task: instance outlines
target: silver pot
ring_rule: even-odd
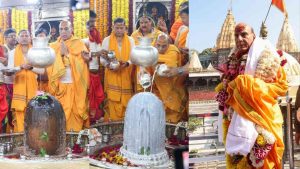
[[[48,38],[44,37],[36,37],[34,38],[33,39],[33,47],[28,51],[27,60],[28,64],[32,65],[34,67],[41,68],[45,68],[53,64],[55,60],[55,53],[53,49],[48,46]]]
[[[139,66],[146,67],[152,66],[156,64],[158,59],[158,52],[156,48],[152,46],[151,45],[152,40],[151,38],[143,37],[141,38],[139,38],[139,45],[136,46],[131,50],[130,59],[132,63]]]

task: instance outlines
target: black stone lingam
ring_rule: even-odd
[[[24,129],[25,131],[24,138],[25,152],[24,152],[26,156],[45,156],[46,154],[52,156],[61,156],[67,153],[65,148],[66,144],[66,123],[65,114],[63,110],[62,106],[59,101],[49,94],[45,93],[35,97],[28,102],[25,115]]]

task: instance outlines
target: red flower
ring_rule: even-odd
[[[283,51],[281,50],[277,50],[277,52],[280,56],[280,58],[283,54]]]

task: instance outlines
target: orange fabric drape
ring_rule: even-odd
[[[282,130],[282,123],[283,123],[281,111],[277,102],[277,97],[285,95],[288,88],[286,80],[286,76],[284,70],[281,68],[278,72],[276,82],[272,83],[266,83],[260,79],[254,78],[249,75],[239,75],[236,79],[229,83],[229,86],[227,90],[229,97],[226,103],[233,108],[239,115],[245,118],[262,127],[270,132],[276,137],[276,141],[273,148],[269,153],[265,160],[263,168],[265,169],[270,168],[281,168],[281,162],[284,148]]]
[[[177,87],[176,83],[177,79],[177,77],[164,77],[158,76],[156,75],[154,80],[156,88],[158,89],[158,93],[157,94],[162,100],[166,108],[166,120],[172,122],[172,123],[176,123],[181,120],[183,113],[185,109],[185,103],[187,100],[187,96],[186,96],[184,91],[184,87]],[[177,67],[181,65],[178,61],[180,57],[180,53],[177,47],[171,44],[165,54],[159,54],[158,63],[165,64],[169,67]]]
[[[73,83],[69,84],[64,84],[60,83],[60,78],[64,75],[66,71],[64,63],[60,53],[60,46],[63,39],[60,38],[55,42],[50,45],[54,50],[56,54],[56,58],[54,64],[50,67],[47,70],[49,81],[49,92],[57,98],[61,102],[64,109],[67,121],[67,127],[69,118],[75,119],[69,124],[81,123],[77,125],[81,126],[82,120],[87,120],[88,116],[87,97],[87,91],[89,83],[89,72],[88,68],[86,64],[81,56],[81,52],[87,50],[84,44],[79,38],[72,37],[64,42],[67,47],[69,52],[68,56],[63,56],[68,58],[70,65]],[[76,109],[76,114],[71,117],[71,113],[74,113],[74,109]],[[68,97],[70,99],[64,99]],[[66,107],[70,107],[67,110]],[[72,88],[72,90],[68,89]]]
[[[33,72],[29,70],[20,70],[22,71],[16,73],[14,81],[14,86],[12,102],[12,108],[16,111],[24,111],[25,108],[28,101],[35,96],[38,88],[37,77],[37,75]],[[14,65],[15,67],[20,66],[20,65],[25,63],[25,57],[23,56],[22,49],[21,45],[17,45],[16,49],[15,50],[14,61]],[[31,47],[32,46],[28,47],[31,48]]]
[[[177,34],[178,30],[183,24],[182,20],[180,19],[182,18],[180,18],[176,20],[173,24],[171,28],[170,36],[173,40],[174,41],[175,41]]]
[[[112,71],[106,68],[105,73],[105,80],[106,85],[105,87],[107,94],[108,99],[112,100],[113,101],[121,102],[124,107],[126,107],[129,100],[133,94],[133,89],[131,79],[132,81],[131,76],[132,66],[130,66],[117,71]],[[117,39],[114,33],[110,34],[109,49],[110,50],[114,51],[118,60],[121,61],[125,62],[129,60],[130,53],[131,49],[131,45],[129,39],[130,38],[126,35],[123,36],[121,51],[119,49]]]
[[[189,29],[187,29],[183,31],[180,35],[178,39],[178,43],[174,45],[177,45],[178,48],[185,48],[186,47],[186,43],[187,35],[189,31]]]

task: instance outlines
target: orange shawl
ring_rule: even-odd
[[[171,78],[165,77],[155,76],[155,84],[156,86],[159,91],[159,95],[160,95],[165,106],[177,112],[182,112],[185,108],[182,102],[185,97],[183,97],[180,93],[181,88],[177,88],[175,84],[177,77],[169,77]],[[165,54],[159,54],[158,62],[161,63],[165,64],[169,67],[178,67],[179,65],[178,60],[180,53],[177,47],[171,44]]]
[[[178,34],[179,37],[177,37],[174,44],[179,48],[184,48],[186,47],[186,43],[187,35],[189,31],[188,27],[187,29],[184,29],[183,32],[179,32],[179,36]]]
[[[72,37],[64,42],[67,47],[69,51],[68,57],[69,57],[71,72],[72,70],[72,76],[74,88],[74,92],[76,93],[75,102],[76,107],[80,110],[86,110],[87,108],[86,102],[87,98],[87,92],[89,80],[89,71],[87,65],[84,61],[81,55],[81,51],[87,50],[83,42],[79,39],[72,36]],[[50,67],[47,70],[49,81],[49,92],[53,95],[57,97],[62,97],[64,94],[64,90],[59,87],[60,82],[60,78],[65,74],[66,70],[60,52],[60,45],[63,39],[59,38],[56,42],[52,43],[51,46],[54,50],[56,54],[56,58],[54,64]],[[80,112],[80,115],[84,120],[87,119],[87,112]]]
[[[16,73],[14,81],[14,86],[12,102],[11,108],[12,107],[15,111],[19,111],[23,112],[26,106],[28,101],[35,96],[38,88],[37,77],[37,75],[33,72],[30,70],[26,70],[24,69]],[[23,56],[22,49],[21,45],[17,45],[15,49],[14,60],[14,67],[19,66],[25,63],[25,57]],[[28,47],[31,48],[31,47],[32,46]]]
[[[170,36],[173,40],[173,42],[176,38],[178,30],[183,24],[182,20],[180,19],[182,18],[180,18],[176,20],[173,24],[171,28]]]
[[[278,72],[276,82],[272,83],[266,83],[260,79],[254,78],[249,75],[239,75],[236,79],[229,83],[229,86],[227,90],[229,97],[226,103],[231,106],[239,115],[245,118],[262,127],[272,133],[276,137],[276,141],[273,148],[269,153],[266,159],[263,167],[264,169],[271,168],[275,167],[277,169],[281,168],[281,161],[283,153],[284,147],[282,137],[282,132],[278,132],[282,130],[282,115],[278,104],[277,103],[277,97],[285,95],[288,88],[286,80],[286,75],[282,67]]]
[[[112,100],[113,101],[120,101],[124,107],[126,107],[129,100],[133,94],[132,80],[131,77],[132,70],[132,66],[128,66],[130,67],[123,68],[120,70],[116,71],[112,71],[106,68],[105,73],[105,87],[107,94],[108,99]],[[114,32],[110,35],[109,44],[109,50],[114,51],[118,60],[121,61],[125,62],[129,60],[130,53],[131,49],[131,45],[130,43],[129,36],[125,35],[123,36],[121,51],[119,49],[117,39],[114,33]]]

